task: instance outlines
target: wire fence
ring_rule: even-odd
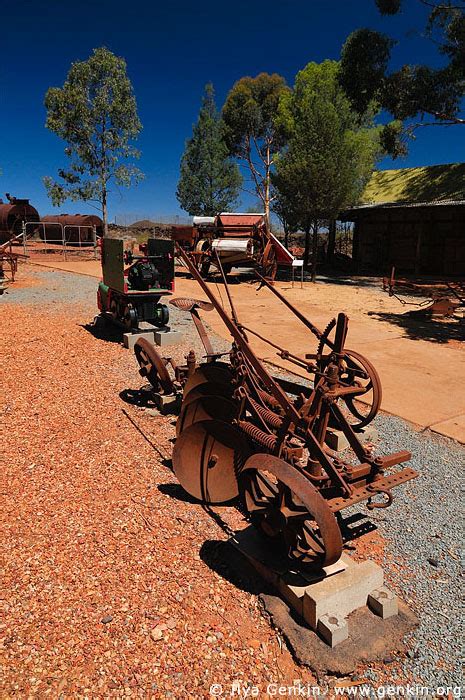
[[[124,227],[129,227],[150,228],[159,225],[192,225],[192,219],[189,215],[171,214],[159,214],[143,212],[129,212],[116,215],[111,223]]]

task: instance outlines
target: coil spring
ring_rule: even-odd
[[[271,407],[276,408],[280,408],[280,405],[278,401],[271,395],[265,391],[263,390],[258,390],[258,393],[263,402],[268,404]]]
[[[276,436],[266,433],[249,421],[238,421],[238,426],[247,436],[260,445],[271,451],[273,451],[276,445],[277,440]]]
[[[276,429],[280,428],[282,424],[282,419],[277,414],[270,410],[263,407],[259,404],[253,399],[249,398],[250,403],[253,408],[257,413],[267,424]]]

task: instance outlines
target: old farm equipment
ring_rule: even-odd
[[[417,306],[423,314],[434,317],[452,317],[459,307],[465,307],[465,283],[460,281],[448,282],[430,282],[426,280],[418,281],[396,278],[395,273],[395,267],[392,267],[390,277],[383,278],[383,290],[396,299],[403,305]],[[414,301],[411,296],[424,297],[422,301]],[[407,300],[404,295],[410,295]]]
[[[292,255],[270,231],[266,223],[265,215],[260,213],[222,213],[214,217],[193,217],[193,227],[186,226],[173,228],[171,237],[188,254],[197,270],[204,278],[214,269],[218,270],[217,259],[221,262],[224,272],[229,273],[233,267],[257,267],[266,278],[274,279],[278,264],[291,265],[294,259]]]
[[[355,430],[373,418],[379,408],[380,388],[376,371],[363,356],[345,348],[349,319],[341,312],[322,333],[261,276],[262,283],[269,287],[320,341],[317,353],[300,357],[279,348],[277,353],[314,375],[312,385],[272,376],[249,345],[248,330],[238,320],[223,272],[223,279],[231,306],[231,315],[226,312],[184,251],[177,251],[209,300],[203,303],[190,299],[177,299],[172,302],[197,316],[198,308],[213,307],[221,317],[233,339],[228,362],[213,352],[203,326],[199,329],[206,353],[206,362],[196,367],[195,356],[182,368],[175,368],[175,380],[170,379],[167,360],[160,357],[154,347],[138,357],[142,375],[169,392],[182,387],[183,399],[177,425],[177,438],[173,453],[173,469],[180,483],[189,494],[208,504],[223,503],[240,496],[248,518],[273,545],[284,549],[295,567],[321,567],[336,562],[342,551],[340,511],[365,500],[369,509],[387,507],[392,503],[392,488],[418,476],[416,472],[408,467],[398,471],[391,469],[411,458],[410,452],[403,451],[385,456],[375,456],[361,442]],[[350,451],[344,458],[327,447],[326,437],[329,427],[340,429],[348,440]],[[358,405],[359,399],[368,401],[367,411],[362,411]]]
[[[26,260],[28,255],[18,253],[12,250],[12,240],[10,240],[0,245],[0,295],[2,295],[10,283],[14,282],[18,266],[19,260]],[[8,267],[8,273],[6,270]]]
[[[146,321],[158,327],[166,326],[169,319],[168,307],[160,302],[160,298],[165,295],[171,295],[174,289],[174,245],[171,240],[149,239],[147,244],[141,247],[141,255],[134,255],[131,250],[123,251],[124,243],[121,239],[102,238],[102,266],[103,278],[99,284],[97,297],[99,311],[108,313],[113,320],[122,325],[128,330],[136,329],[141,321]]]

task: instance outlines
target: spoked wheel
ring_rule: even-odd
[[[348,411],[347,419],[354,430],[360,429],[370,423],[378,413],[382,398],[382,390],[379,376],[373,365],[362,355],[352,350],[344,349],[344,353],[340,377],[340,381],[343,386],[360,388],[361,393],[356,396],[349,396],[342,398]],[[325,329],[320,339],[317,354],[317,361],[320,372],[324,373],[331,357],[331,348],[328,344],[329,336],[335,333],[336,319],[333,319]],[[323,354],[326,347],[330,350],[329,354]]]
[[[152,344],[144,338],[140,338],[134,345],[134,351],[140,367],[139,371],[140,375],[148,380],[154,389],[158,391],[162,389],[164,393],[168,394],[173,393],[173,382],[169,374],[163,359]]]
[[[351,415],[347,418],[354,429],[359,429],[367,425],[374,419],[378,412],[381,404],[382,396],[382,390],[379,375],[374,367],[363,355],[351,350],[345,350],[344,359],[344,369],[341,376],[341,381],[349,386],[357,385],[364,389],[363,393],[355,397],[345,397],[344,401]]]
[[[269,281],[273,282],[276,276],[278,265],[276,254],[274,247],[270,245],[266,245],[262,265],[262,270],[261,274]]]
[[[277,457],[267,454],[256,454],[248,459],[240,475],[240,488],[246,509],[253,524],[265,535],[283,544],[290,559],[298,566],[304,568],[320,568],[334,563],[340,558],[342,551],[342,539],[340,530],[335,517],[324,499],[306,477],[289,464]]]
[[[181,412],[176,423],[176,432],[177,436],[191,425],[203,420],[209,420],[216,419],[231,424],[233,419],[237,417],[238,409],[238,405],[233,401],[223,396],[217,394],[201,396],[194,400],[183,405]]]
[[[182,432],[174,445],[173,456],[173,470],[182,487],[192,496],[208,504],[224,503],[238,496],[239,492],[237,476],[250,453],[247,442],[241,432],[227,423],[217,420],[204,420],[193,424]]]

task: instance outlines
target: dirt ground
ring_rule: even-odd
[[[174,429],[174,420],[122,401],[125,391],[141,387],[134,356],[113,339],[94,336],[84,324],[94,313],[94,283],[83,301],[71,275],[66,293],[52,274],[46,290],[41,279],[23,269],[15,292],[1,309],[0,351],[4,368],[0,424],[2,429],[1,518],[2,620],[0,628],[1,665],[0,692],[2,698],[73,697],[208,697],[212,682],[292,685],[298,678],[305,684],[317,683],[309,670],[296,665],[285,645],[260,612],[257,597],[261,587],[252,573],[234,571],[233,555],[226,544],[230,527],[244,522],[235,507],[213,514],[187,497],[169,469]],[[383,541],[376,533],[360,541],[362,554],[369,541],[376,542],[381,557]]]
[[[321,278],[316,285],[305,281],[302,289],[300,283],[278,282],[276,286],[302,312],[323,330],[329,321],[342,310],[349,316],[349,330],[347,346],[365,355],[375,366],[380,376],[383,389],[382,410],[401,417],[422,428],[427,428],[465,444],[465,396],[461,380],[465,375],[465,320],[463,311],[450,320],[434,320],[426,317],[413,306],[405,306],[382,291],[381,281],[377,278],[348,278],[330,279]],[[254,329],[277,344],[302,357],[307,353],[315,352],[316,340],[302,324],[288,312],[267,288],[257,291],[257,284],[249,281],[231,284],[231,290],[241,323]],[[48,262],[44,264],[57,265],[62,269],[99,277],[101,269],[98,261],[60,263]],[[197,283],[179,271],[176,278],[176,295],[198,297],[201,292]],[[261,341],[251,337],[251,343],[259,356],[286,368],[291,367],[276,355],[275,351]],[[221,336],[230,338],[218,315],[210,312],[207,323]],[[227,304],[227,299],[221,284],[209,283],[215,293]],[[231,275],[233,282],[241,279],[241,275]]]
[[[0,487],[2,495],[0,557],[1,564],[0,691],[1,698],[210,697],[210,685],[221,682],[227,688],[235,681],[264,688],[270,683],[291,687],[296,681],[325,688],[376,679],[380,682],[408,678],[402,668],[403,658],[390,658],[386,665],[361,666],[351,678],[314,677],[310,671],[297,665],[282,639],[260,612],[257,595],[262,585],[251,572],[237,565],[227,541],[231,529],[245,526],[241,513],[232,507],[209,511],[190,499],[180,487],[169,467],[175,430],[173,419],[128,399],[142,386],[133,354],[123,348],[119,336],[94,334],[85,325],[95,314],[95,280],[24,265],[15,288],[2,300],[0,350],[4,368],[0,410],[2,465]],[[355,556],[369,556],[384,565],[385,542],[380,532],[369,532],[349,547]],[[191,281],[179,278],[178,293],[194,292]],[[249,304],[263,321],[273,323],[257,304]],[[185,354],[192,340],[187,336],[176,352]],[[255,287],[241,284],[241,289],[255,300]]]

